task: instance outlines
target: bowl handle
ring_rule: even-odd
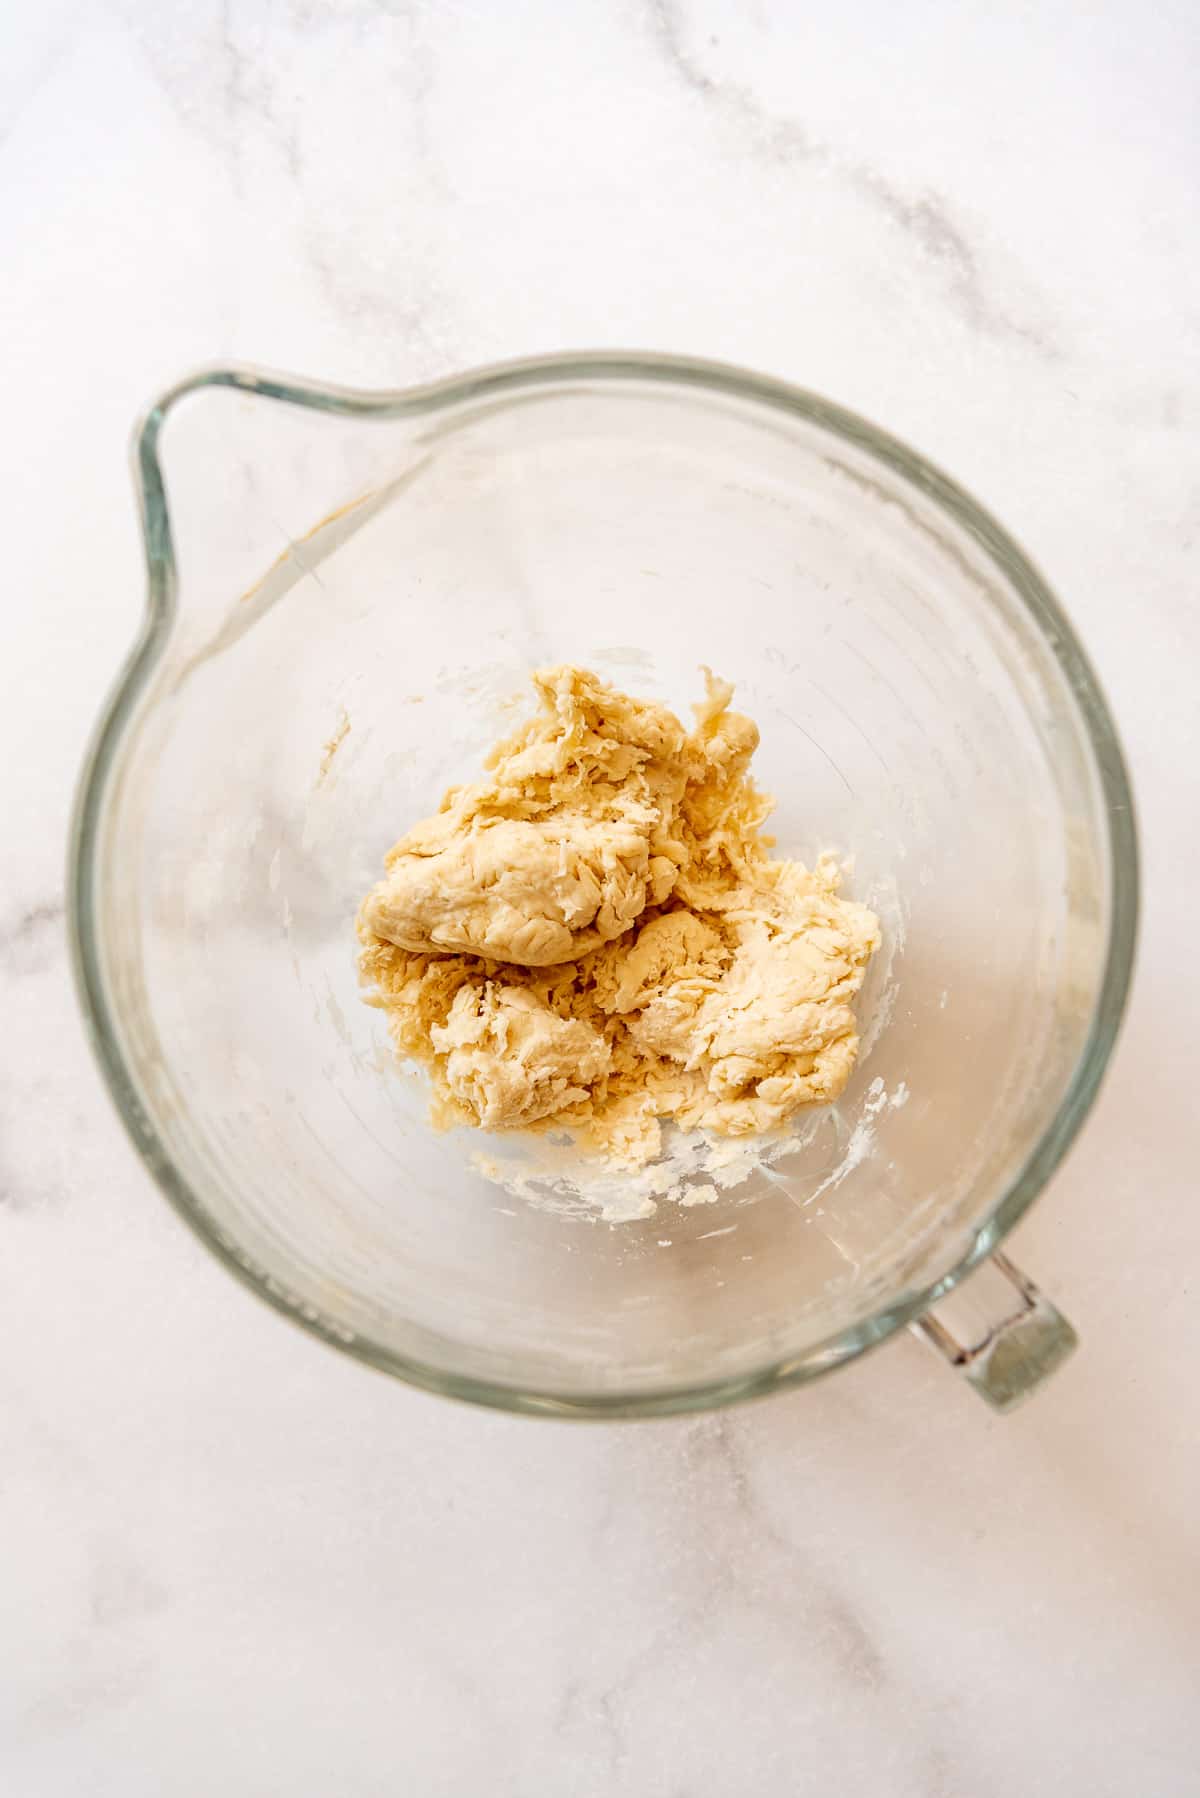
[[[1071,1324],[1007,1256],[997,1251],[958,1287],[909,1326],[913,1332],[936,1349],[996,1411],[1011,1410],[1055,1371],[1077,1346],[1078,1338]]]

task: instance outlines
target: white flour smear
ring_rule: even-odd
[[[907,1083],[901,1080],[894,1093],[889,1095],[882,1079],[877,1077],[871,1082],[859,1116],[847,1140],[844,1153],[839,1163],[802,1202],[808,1207],[827,1192],[835,1188],[874,1151],[876,1139],[876,1120],[885,1109],[901,1109],[910,1097]]]
[[[569,1139],[513,1134],[496,1153],[473,1153],[470,1166],[478,1173],[534,1208],[564,1215],[588,1215],[613,1225],[652,1218],[662,1203],[690,1207],[713,1204],[758,1173],[768,1173],[775,1188],[786,1182],[787,1169],[778,1165],[809,1144],[829,1121],[846,1129],[837,1107],[798,1119],[791,1128],[771,1136],[738,1139],[718,1138],[666,1128],[667,1151],[657,1162],[637,1170],[621,1170],[600,1159],[585,1157]],[[801,1202],[806,1207],[837,1186],[875,1150],[877,1120],[884,1109],[898,1109],[908,1102],[909,1089],[902,1081],[891,1095],[878,1077],[869,1086],[858,1117],[848,1132],[839,1162]]]
[[[471,1164],[475,1171],[535,1208],[564,1215],[589,1215],[613,1224],[651,1218],[662,1203],[690,1207],[711,1204],[810,1143],[831,1114],[825,1110],[796,1120],[790,1128],[770,1136],[730,1139],[666,1128],[667,1151],[657,1162],[637,1170],[621,1170],[597,1158],[585,1157],[569,1139],[524,1135],[510,1137],[500,1152],[472,1154]],[[846,1153],[860,1155],[861,1138],[856,1130],[850,1137]]]

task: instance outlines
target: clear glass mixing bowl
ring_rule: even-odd
[[[150,585],[144,629],[100,726],[82,784],[74,837],[73,912],[80,991],[104,1072],[144,1161],[176,1207],[227,1266],[278,1308],[365,1361],[442,1392],[526,1411],[629,1416],[716,1404],[817,1376],[916,1319],[998,1404],[1008,1403],[1070,1346],[1070,1329],[1007,1262],[962,1327],[930,1307],[993,1249],[1042,1188],[1086,1114],[1111,1048],[1130,978],[1138,877],[1129,785],[1105,701],[1062,611],[1019,549],[956,485],[891,438],[815,396],[718,365],[622,355],[539,359],[396,394],[347,393],[244,370],[210,370],[180,384],[149,412],[135,443]],[[860,1005],[865,1054],[839,1106],[806,1119],[791,1153],[708,1205],[663,1204],[646,1220],[609,1225],[584,1208],[516,1200],[472,1168],[478,1133],[431,1131],[421,1081],[391,1060],[382,1018],[357,995],[353,914],[392,840],[474,768],[526,695],[529,668],[566,659],[684,710],[710,663],[762,728],[758,777],[776,796],[780,851],[806,860],[828,846],[854,858],[849,892],[877,905],[887,936]]]

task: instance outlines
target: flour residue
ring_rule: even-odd
[[[654,1163],[635,1169],[616,1169],[602,1157],[584,1154],[565,1134],[551,1137],[515,1132],[491,1153],[477,1152],[470,1157],[470,1165],[478,1173],[533,1207],[562,1215],[591,1216],[607,1223],[626,1223],[654,1217],[661,1203],[689,1208],[713,1204],[812,1140],[826,1113],[773,1133],[744,1139],[719,1138],[701,1131],[683,1131],[671,1126],[664,1133],[664,1152]]]
[[[852,1171],[866,1161],[875,1148],[877,1120],[885,1110],[902,1108],[909,1100],[909,1090],[906,1082],[901,1081],[890,1095],[882,1078],[876,1077],[869,1085],[862,1109],[849,1137],[841,1160],[804,1201],[805,1206],[813,1203],[824,1194],[840,1185]]]
[[[616,1170],[601,1158],[584,1154],[565,1133],[550,1137],[518,1132],[499,1140],[493,1153],[472,1153],[469,1162],[474,1171],[531,1207],[563,1216],[587,1217],[615,1225],[653,1218],[663,1203],[687,1208],[715,1204],[745,1185],[756,1174],[766,1174],[775,1189],[789,1187],[787,1159],[811,1145],[823,1127],[841,1122],[840,1107],[824,1108],[773,1134],[738,1140],[673,1129],[665,1132],[666,1151],[654,1164],[637,1169]],[[809,1194],[788,1193],[793,1201],[807,1207],[840,1184],[875,1151],[879,1117],[906,1105],[911,1093],[903,1080],[890,1092],[878,1076],[869,1084],[859,1114],[850,1131],[837,1164]]]
[[[711,1205],[798,1145],[795,1131],[740,1142],[695,1131],[664,1130],[665,1154],[640,1169],[615,1169],[600,1156],[585,1156],[567,1136],[513,1135],[499,1153],[471,1155],[472,1169],[538,1210],[566,1215],[592,1215],[609,1224],[633,1223],[642,1217],[652,1217],[661,1205]]]

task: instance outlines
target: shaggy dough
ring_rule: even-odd
[[[749,719],[728,710],[733,688],[706,672],[707,694],[690,733],[666,707],[623,694],[570,664],[534,674],[538,715],[490,753],[482,782],[449,790],[437,815],[414,826],[387,854],[387,877],[365,897],[359,916],[361,974],[371,1000],[385,1008],[398,1051],[430,1068],[436,1122],[497,1129],[560,1128],[621,1165],[639,1166],[660,1154],[662,1119],[728,1136],[761,1132],[780,1126],[800,1107],[835,1100],[849,1077],[859,1047],[853,1001],[880,940],[878,921],[866,907],[839,898],[837,864],[824,855],[813,870],[769,855],[774,841],[760,830],[772,804],[748,778],[759,731]]]

